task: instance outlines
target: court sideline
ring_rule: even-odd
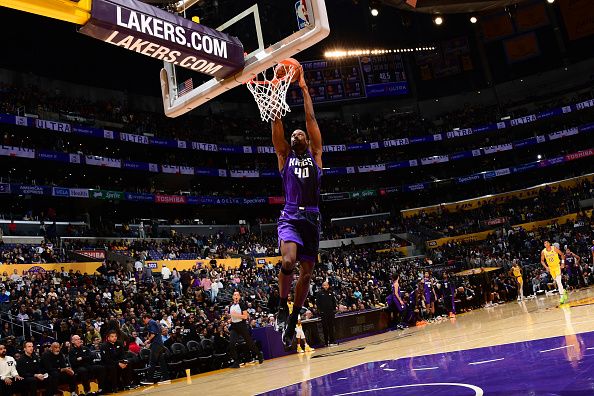
[[[204,391],[210,395],[244,395],[261,393],[304,381],[364,363],[463,350],[519,342],[586,332],[594,330],[594,305],[590,304],[594,296],[594,287],[570,293],[570,301],[581,301],[584,305],[569,304],[562,309],[557,306],[559,296],[542,297],[520,303],[512,302],[492,308],[476,310],[460,315],[456,318],[425,326],[390,332],[348,342],[332,348],[322,348],[309,355],[293,355],[267,361],[262,365],[250,365],[237,370],[227,369],[176,380],[169,385],[146,387],[131,391],[126,395],[139,395],[157,393],[167,396],[182,396]]]

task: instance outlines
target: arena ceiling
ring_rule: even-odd
[[[382,4],[406,11],[436,14],[473,13],[477,13],[488,12],[513,6],[531,0],[349,0],[355,4],[368,2],[370,6]],[[203,6],[213,2],[212,0],[179,0],[175,1],[169,0],[142,0],[144,2],[169,8],[174,7],[175,4],[185,2],[192,5],[197,4]],[[219,0],[214,2],[221,6],[227,1],[237,1],[235,0]],[[335,2],[338,0],[326,0]],[[345,0],[339,0],[339,2],[345,2]]]
[[[492,11],[516,5],[528,1],[526,0],[376,0],[380,3],[390,6],[409,11],[436,14],[471,13],[479,13]]]

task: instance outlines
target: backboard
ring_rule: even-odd
[[[272,67],[282,60],[290,57],[316,44],[328,36],[330,29],[324,0],[204,0],[186,11],[186,17],[198,16],[201,24],[238,38],[243,45],[245,53],[245,67],[234,75],[224,78],[210,78],[205,75],[177,67],[170,63],[165,62],[160,74],[160,78],[165,114],[170,117],[180,116],[225,92],[244,83],[258,74]]]

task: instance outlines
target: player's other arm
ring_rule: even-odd
[[[277,118],[272,121],[272,140],[275,151],[277,156],[279,170],[280,172],[283,168],[290,151],[290,147],[284,135],[284,128],[282,120],[279,118]]]
[[[544,252],[541,251],[541,263],[547,272],[548,270],[549,272],[549,269],[546,263],[545,259]]]
[[[310,142],[310,149],[315,160],[318,166],[322,169],[322,137],[315,115],[313,107],[313,103],[306,84],[303,70],[301,69],[299,85],[301,87],[304,101],[304,107],[306,123],[306,127]]]

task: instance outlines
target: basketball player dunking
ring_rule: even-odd
[[[310,281],[318,254],[321,218],[318,206],[322,171],[322,137],[315,117],[312,100],[301,68],[299,83],[303,95],[306,124],[306,132],[299,129],[292,132],[290,144],[285,140],[283,121],[278,118],[272,121],[272,140],[277,155],[279,169],[283,182],[285,197],[285,205],[278,222],[278,241],[282,258],[282,265],[279,275],[280,304],[277,319],[277,330],[282,332],[282,338],[285,348],[289,349],[292,345],[299,314],[308,294]],[[293,279],[293,274],[297,260],[300,262],[299,276],[295,288],[294,308],[289,316],[287,301]]]
[[[544,248],[541,253],[541,263],[547,272],[549,272],[551,276],[555,281],[557,285],[560,297],[560,304],[566,303],[568,299],[567,293],[563,287],[561,275],[561,264],[564,264],[565,256],[563,252],[561,252],[559,248],[551,245],[549,241],[544,241]]]

